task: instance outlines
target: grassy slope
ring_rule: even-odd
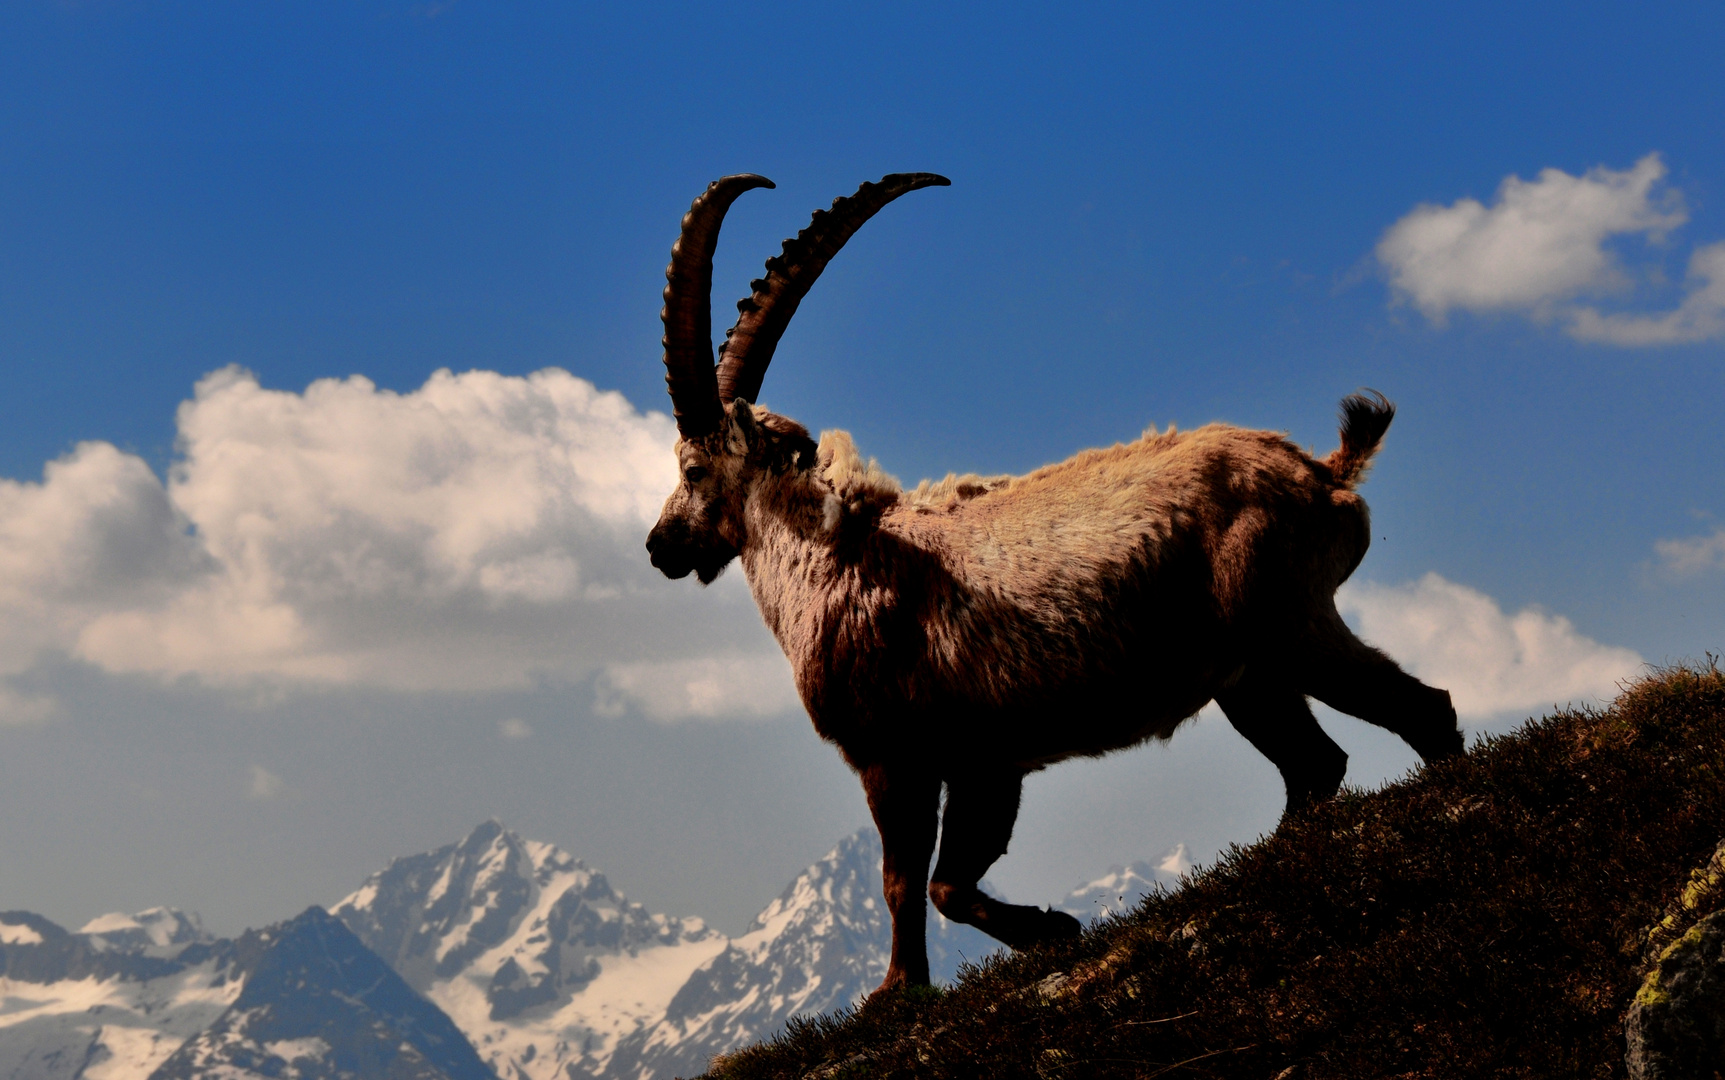
[[[1711,662],[1706,668],[1666,670],[1632,687],[1608,711],[1565,711],[1479,744],[1463,757],[1371,794],[1344,793],[1248,848],[1230,850],[1215,867],[1076,941],[1003,958],[971,972],[950,992],[917,991],[794,1028],[776,1040],[714,1061],[713,1080],[801,1076],[1182,1077],[1301,1078],[1622,1077],[1622,1017],[1641,979],[1649,932],[1725,835],[1725,675]]]

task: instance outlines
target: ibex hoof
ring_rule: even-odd
[[[1075,938],[1081,935],[1083,928],[1079,920],[1065,912],[1049,909],[1044,912],[1044,937],[1050,940]]]

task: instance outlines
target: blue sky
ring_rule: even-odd
[[[1382,389],[1402,409],[1366,489],[1377,532],[1349,604],[1356,625],[1431,681],[1467,687],[1472,730],[1500,730],[1552,701],[1590,700],[1628,669],[1725,648],[1725,260],[1725,155],[1719,7],[1441,5],[1204,7],[623,7],[356,2],[305,5],[13,3],[0,12],[0,503],[0,902],[75,924],[102,911],[177,903],[230,930],[334,899],[387,858],[449,841],[489,814],[591,860],[647,904],[737,927],[798,869],[865,818],[853,780],[799,718],[738,579],[703,592],[644,574],[637,532],[669,482],[657,312],[677,217],[713,176],[755,170],[778,182],[736,204],[718,252],[715,321],[810,210],[888,171],[938,170],[954,182],[893,204],[834,261],[786,336],[762,399],[816,429],[841,427],[906,481],[956,470],[1018,471],[1161,424],[1224,421],[1284,430],[1321,453],[1333,446],[1335,401],[1362,384]],[[1219,721],[1203,718],[1171,744],[1039,776],[998,883],[1044,903],[1084,876],[1185,843],[1200,858],[1274,824],[1275,775]],[[1330,717],[1364,784],[1412,764],[1392,739]]]

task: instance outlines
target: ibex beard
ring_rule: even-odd
[[[1428,762],[1464,748],[1448,692],[1422,684],[1351,633],[1335,609],[1334,594],[1363,558],[1370,539],[1368,509],[1355,491],[1395,412],[1374,392],[1343,400],[1339,449],[1320,460],[1275,433],[1215,424],[1187,432],[1149,430],[1136,442],[1086,452],[1020,477],[955,476],[906,492],[836,430],[816,443],[799,423],[752,404],[780,334],[825,264],[875,211],[907,191],[948,182],[932,174],[892,174],[833,204],[767,263],[714,365],[710,334],[711,261],[724,213],[741,192],[771,183],[748,174],[716,180],[691,206],[667,272],[664,362],[678,426],[681,479],[647,541],[653,564],[673,579],[694,573],[704,585],[739,558],[760,612],[790,661],[800,697],[819,735],[836,745],[860,778],[882,840],[884,893],[894,932],[884,989],[927,982],[925,887],[940,913],[1018,948],[1080,932],[1071,915],[992,899],[976,883],[1008,847],[1025,775],[1057,761],[1164,739],[1211,700],[1284,777],[1288,813],[1336,793],[1347,757],[1313,719],[1307,696],[1399,734]]]

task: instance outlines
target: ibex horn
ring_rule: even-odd
[[[766,261],[767,277],[751,282],[752,295],[738,303],[739,319],[726,335],[717,372],[718,401],[726,403],[737,397],[756,402],[764,375],[778,343],[799,304],[832,257],[867,220],[888,203],[906,193],[927,186],[950,186],[948,178],[930,173],[901,173],[884,176],[878,183],[864,182],[854,195],[835,199],[830,211],[816,210],[808,227],[784,242],[782,253]]]
[[[667,383],[679,432],[686,438],[698,438],[719,429],[724,408],[718,392],[712,349],[710,299],[713,257],[723,219],[734,200],[750,188],[775,186],[768,178],[752,174],[737,174],[714,181],[695,200],[682,220],[680,237],[673,245],[661,318],[666,328],[663,341]]]

